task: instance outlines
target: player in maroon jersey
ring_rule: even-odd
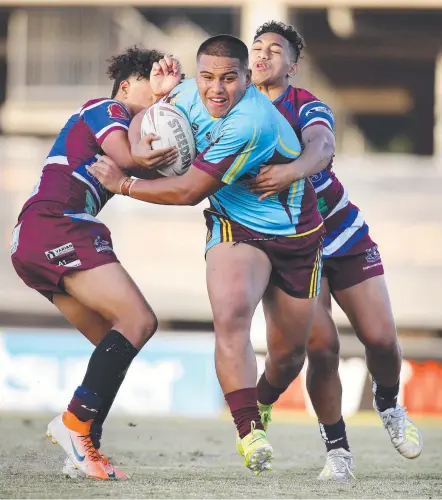
[[[164,56],[159,51],[139,50],[135,47],[112,59],[108,73],[114,82],[111,98],[101,98],[88,101],[71,116],[57,138],[46,160],[39,180],[22,210],[13,233],[11,256],[15,271],[25,283],[53,302],[70,323],[96,345],[83,380],[75,392],[67,411],[55,418],[48,426],[48,434],[64,448],[69,459],[65,465],[68,469],[75,467],[87,476],[100,479],[127,478],[125,474],[110,465],[99,451],[102,426],[132,360],[157,329],[157,319],[142,294],[115,255],[109,230],[96,216],[113,195],[87,172],[86,168],[104,153],[140,176],[140,168],[171,164],[178,155],[175,147],[153,151],[150,146],[152,135],[131,147],[128,136],[129,123],[134,115],[157,100],[152,91],[149,80],[152,65]]]
[[[369,230],[358,208],[349,201],[347,192],[333,172],[334,140],[334,119],[332,111],[326,104],[306,90],[291,86],[288,80],[296,75],[304,43],[298,32],[291,26],[273,21],[262,25],[256,32],[250,58],[254,84],[272,100],[274,104],[292,125],[303,147],[303,154],[290,165],[265,166],[253,183],[255,188],[264,198],[285,190],[297,179],[309,177],[317,194],[319,208],[325,221],[326,235],[324,239],[323,266],[320,299],[309,343],[307,382],[308,391],[319,420],[321,433],[327,447],[327,461],[319,479],[346,479],[352,476],[353,460],[348,444],[341,412],[341,384],[338,372],[339,356],[339,341],[337,329],[331,315],[331,295],[339,303],[349,319],[359,339],[365,345],[367,365],[373,379],[374,406],[382,420],[396,449],[406,458],[416,458],[422,451],[422,436],[397,400],[402,359],[379,251],[369,235]],[[272,404],[277,400],[280,391],[270,386],[264,372],[258,384],[258,397],[263,418],[269,419]]]

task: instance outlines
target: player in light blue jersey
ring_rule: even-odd
[[[262,201],[248,187],[248,181],[257,175],[261,165],[268,163],[290,163],[300,154],[299,141],[288,123],[273,106],[250,82],[247,47],[239,40],[226,34],[209,39],[201,45],[197,55],[198,75],[196,80],[190,80],[176,86],[178,78],[163,60],[154,66],[151,77],[151,84],[157,94],[168,95],[166,99],[181,109],[188,118],[193,130],[198,154],[188,172],[181,176],[150,181],[125,179],[115,163],[104,158],[88,169],[111,191],[152,203],[179,205],[194,205],[209,197],[211,207],[204,211],[208,229],[206,253],[208,291],[213,312],[216,337],[216,367],[219,380],[239,434],[238,450],[244,457],[246,466],[258,474],[271,468],[272,450],[261,422],[257,402],[256,381],[257,377],[256,360],[250,340],[250,324],[256,306],[263,299],[268,330],[268,347],[270,355],[267,370],[269,382],[282,393],[299,373],[304,363],[307,341],[314,313],[320,283],[323,224],[317,206],[314,190],[309,181],[296,182],[280,195]]]
[[[314,208],[315,199],[311,195],[311,186],[304,181],[290,185],[284,196],[267,198],[262,201],[250,190],[246,181],[257,176],[262,163],[286,163],[300,155],[300,148],[297,139],[293,136],[291,128],[282,115],[275,113],[271,101],[262,98],[262,94],[253,86],[249,86],[244,97],[228,114],[228,118],[215,121],[200,97],[196,80],[188,80],[175,88],[166,100],[175,105],[185,113],[194,131],[197,150],[203,153],[194,161],[194,166],[210,175],[222,183],[223,187],[210,196],[211,210],[253,230],[261,233],[284,236],[291,236],[307,232],[321,224],[321,218],[317,215],[304,217]],[[215,237],[210,240],[207,249],[218,243],[220,238]],[[205,86],[207,77],[203,75],[202,80]]]

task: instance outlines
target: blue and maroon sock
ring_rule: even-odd
[[[76,390],[72,399],[68,407],[68,411],[74,414],[80,421],[85,422],[92,420],[97,416],[101,405],[101,398],[95,393],[83,386],[79,386]]]
[[[78,387],[70,404],[68,410],[74,414],[81,421],[97,420],[97,423],[102,424],[120,387],[126,373],[131,363],[139,351],[122,334],[115,330],[111,330],[96,347],[91,356],[82,385]],[[100,418],[100,410],[102,410],[104,418]]]

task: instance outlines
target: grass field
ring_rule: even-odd
[[[90,480],[68,480],[60,474],[63,457],[62,450],[43,437],[50,417],[1,414],[0,419],[1,444],[0,449],[0,498],[438,498],[442,498],[442,422],[422,422],[425,447],[420,459],[409,461],[403,458],[392,448],[386,432],[378,421],[371,418],[348,421],[348,434],[356,462],[356,480],[345,484],[319,483],[316,478],[324,463],[324,448],[316,426],[310,420],[281,418],[270,429],[269,438],[274,448],[274,472],[264,477],[256,477],[244,468],[235,448],[233,424],[227,419],[211,420],[118,418],[109,421],[105,430],[105,452],[113,456],[116,464],[131,475],[131,480],[126,482],[101,482]]]

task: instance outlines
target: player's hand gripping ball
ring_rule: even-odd
[[[159,149],[164,150],[173,146],[178,153],[175,160],[156,170],[164,176],[169,176],[182,175],[188,170],[196,155],[196,149],[191,126],[185,114],[177,107],[165,102],[160,101],[146,110],[141,125],[141,138],[148,137],[153,135],[157,136],[156,140],[152,140],[150,144],[154,152]]]

